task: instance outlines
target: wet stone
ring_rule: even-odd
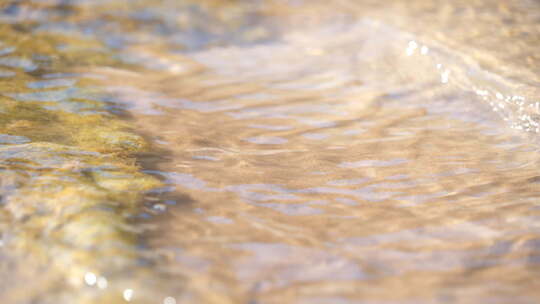
[[[116,288],[121,280],[114,280],[115,274],[130,268],[136,269],[138,252],[136,235],[129,227],[127,215],[134,213],[141,194],[160,185],[159,181],[142,174],[111,156],[77,149],[72,147],[46,143],[34,143],[0,147],[0,172],[2,196],[2,208],[13,220],[12,226],[3,229],[6,239],[4,247],[12,253],[22,249],[32,254],[29,260],[37,262],[36,258],[43,259],[49,263],[50,271],[59,275],[59,281],[47,282],[52,286],[65,280],[76,281],[90,269],[109,274],[109,288]],[[70,284],[61,291],[62,295],[71,292],[77,285]],[[88,172],[94,172],[94,178],[88,179]]]

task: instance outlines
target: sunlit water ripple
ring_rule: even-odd
[[[204,303],[537,303],[540,299],[537,278],[540,273],[539,168],[540,101],[537,47],[540,36],[537,2],[522,0],[507,5],[483,0],[446,3],[431,0],[382,3],[275,1],[234,2],[144,1],[35,1],[6,3],[0,19],[7,33],[0,48],[0,79],[7,109],[33,107],[54,118],[39,120],[39,115],[3,122],[0,137],[0,178],[0,275],[13,274],[13,280],[0,281],[0,298],[3,303]],[[108,129],[109,120],[76,124],[95,116],[123,118],[126,127]],[[130,152],[140,171],[114,157]],[[34,37],[50,42],[39,49],[25,41]],[[35,142],[48,142],[70,146],[72,151]],[[140,150],[139,135],[149,142],[150,149]],[[41,196],[50,196],[42,208],[37,203]],[[55,127],[39,129],[53,121]],[[23,286],[30,277],[36,282]]]

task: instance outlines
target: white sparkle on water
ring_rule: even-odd
[[[176,302],[175,298],[171,297],[166,297],[163,302],[163,304],[176,304]]]
[[[92,286],[96,283],[97,279],[96,275],[94,273],[90,272],[89,272],[84,275],[84,280],[88,285]]]
[[[132,300],[133,296],[133,290],[131,289],[125,289],[123,292],[123,298],[128,302]]]
[[[108,284],[108,282],[106,278],[104,277],[99,277],[97,280],[97,285],[99,289],[103,289],[107,288]]]
[[[411,56],[415,51],[418,47],[418,43],[417,45],[416,41],[410,41],[406,50],[406,54],[407,56]]]

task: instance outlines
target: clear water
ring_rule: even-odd
[[[32,1],[1,3],[0,103],[0,298],[3,303],[245,303],[538,303],[540,268],[539,80],[540,8],[536,1],[394,1],[390,3],[343,1]]]

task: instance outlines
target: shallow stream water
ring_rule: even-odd
[[[540,4],[536,1],[319,1],[89,1],[28,0],[0,2],[0,303],[258,303],[346,304],[359,303],[538,303],[540,299],[540,61]]]

